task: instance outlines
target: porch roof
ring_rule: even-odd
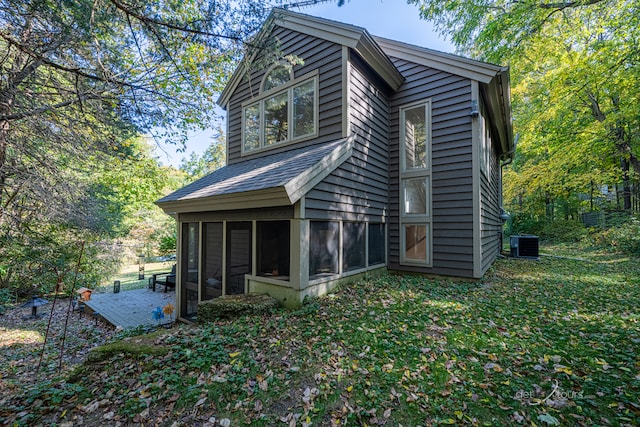
[[[230,210],[292,205],[302,198],[311,189],[351,156],[353,138],[349,137],[329,143],[291,150],[252,159],[225,166],[155,202],[168,214],[194,212]]]

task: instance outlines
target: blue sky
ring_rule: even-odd
[[[416,6],[406,4],[406,0],[346,0],[342,7],[337,7],[337,1],[292,10],[303,13],[363,27],[371,34],[446,52],[453,52],[453,45],[441,36],[435,33],[431,24],[419,18],[419,12]],[[163,164],[169,164],[177,167],[183,157],[187,157],[192,151],[201,154],[211,142],[212,132],[205,131],[191,135],[185,153],[178,153],[175,146],[164,146],[160,149],[156,149],[156,154]]]

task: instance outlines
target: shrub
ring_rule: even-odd
[[[640,255],[640,219],[637,217],[631,217],[631,218],[617,226],[600,231],[594,231],[591,237],[592,242],[595,246],[613,249],[613,250],[631,255]]]
[[[250,314],[259,314],[268,313],[279,306],[279,301],[267,295],[261,294],[243,294],[239,295],[226,295],[211,300],[203,301],[198,305],[198,322],[203,323],[224,319],[231,319]]]

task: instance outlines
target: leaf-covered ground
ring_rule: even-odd
[[[639,260],[556,247],[538,261],[500,259],[481,283],[467,283],[407,276],[385,276],[348,287],[296,310],[196,327],[185,326],[147,336],[129,338],[105,348],[63,381],[25,388],[26,397],[4,397],[2,413],[5,422],[32,425],[231,425],[300,426],[363,425],[413,426],[446,425],[640,425],[640,265]]]

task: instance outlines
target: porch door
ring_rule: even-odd
[[[252,273],[252,222],[227,222],[226,273],[226,294],[241,294],[245,292],[244,279],[245,275]]]

